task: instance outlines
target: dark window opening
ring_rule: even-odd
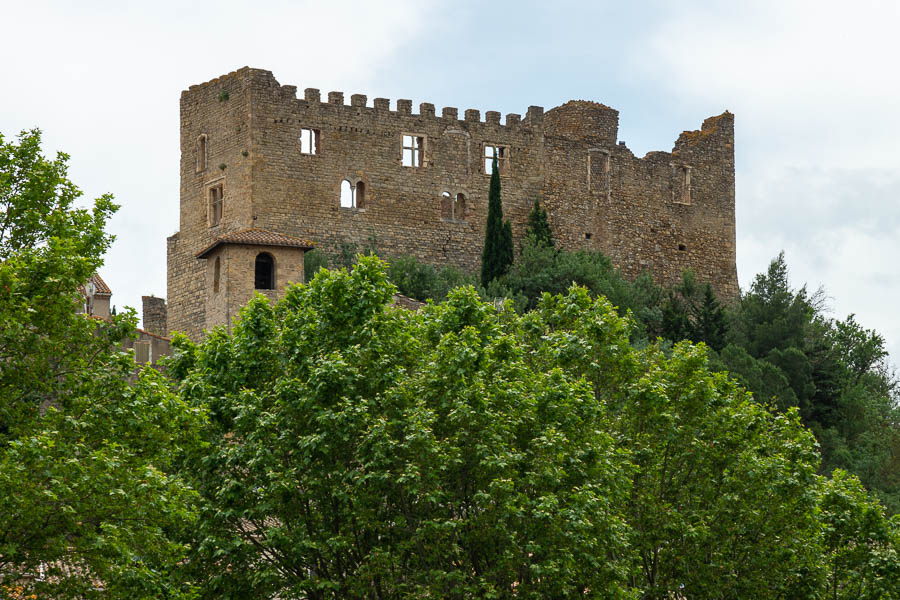
[[[221,268],[220,261],[220,257],[216,257],[214,265],[214,271],[213,290],[214,294],[219,292],[220,275]]]
[[[685,251],[686,249],[686,245],[684,244],[679,244],[678,246],[678,250],[681,251]]]
[[[266,290],[270,290],[275,289],[275,269],[273,257],[267,253],[261,253],[256,257],[255,264],[255,289]]]
[[[458,193],[453,208],[453,218],[460,221],[465,220],[466,214],[466,199],[463,193]]]
[[[592,233],[584,233],[585,239],[589,240],[592,239]]]
[[[365,186],[364,182],[360,181],[355,185],[354,203],[356,208],[364,208],[365,198]]]

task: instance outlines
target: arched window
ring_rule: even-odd
[[[221,270],[220,257],[216,257],[214,265],[213,293],[219,293],[220,274]]]
[[[358,181],[355,187],[355,191],[354,198],[355,202],[354,204],[356,208],[365,208],[365,185],[363,181]]]
[[[441,219],[448,220],[453,219],[453,204],[450,192],[442,192],[441,201]]]
[[[344,179],[341,184],[340,203],[341,208],[355,208],[354,195],[354,191],[349,180]]]
[[[275,289],[275,266],[273,257],[267,253],[263,252],[257,255],[255,262],[255,289],[267,290]]]
[[[196,157],[196,172],[200,172],[206,170],[207,166],[207,138],[206,134],[201,134],[198,138],[195,145]]]
[[[465,220],[466,214],[466,199],[463,193],[458,193],[454,204],[453,217],[456,220]]]

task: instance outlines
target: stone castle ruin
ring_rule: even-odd
[[[180,230],[168,239],[168,314],[154,304],[153,327],[164,333],[177,330],[199,339],[204,329],[229,322],[257,290],[275,300],[288,282],[303,282],[303,253],[314,246],[333,253],[343,242],[364,245],[373,238],[383,255],[409,254],[426,263],[454,265],[473,272],[479,267],[484,235],[491,161],[498,158],[505,218],[510,219],[518,245],[535,199],[547,210],[557,244],[564,249],[602,250],[629,278],[649,270],[664,285],[679,281],[682,270],[692,268],[701,281],[710,281],[720,296],[728,298],[738,295],[735,259],[735,199],[733,115],[727,112],[705,120],[700,130],[681,133],[671,152],[651,152],[639,159],[618,139],[618,111],[595,102],[572,101],[547,111],[531,105],[524,116],[480,111],[445,108],[437,116],[434,105],[422,102],[415,113],[410,100],[369,99],[354,93],[347,104],[342,92],[329,92],[324,101],[318,89],[308,88],[299,99],[296,86],[280,85],[271,72],[246,67],[181,93]]]

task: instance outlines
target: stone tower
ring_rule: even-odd
[[[483,243],[491,160],[498,157],[505,217],[512,221],[515,240],[520,243],[530,209],[537,198],[547,210],[555,238],[563,248],[601,250],[630,278],[649,270],[661,284],[675,283],[684,269],[692,268],[700,281],[710,281],[721,297],[734,298],[738,291],[735,262],[733,114],[727,113],[707,119],[700,130],[682,133],[671,152],[652,152],[639,159],[618,139],[618,111],[595,102],[573,101],[545,112],[540,106],[529,107],[524,117],[492,111],[465,110],[461,119],[456,108],[443,108],[439,117],[433,104],[422,103],[414,114],[411,100],[397,100],[392,111],[389,99],[352,95],[347,105],[342,92],[330,92],[324,102],[319,91],[310,87],[298,99],[296,86],[281,86],[269,71],[245,68],[184,91],[181,98],[181,182],[180,231],[168,239],[168,327],[198,338],[205,328],[229,322],[257,288],[274,299],[288,281],[303,281],[303,253],[314,245],[334,254],[342,243],[374,244],[383,256],[408,254],[431,264],[451,264],[476,272]]]

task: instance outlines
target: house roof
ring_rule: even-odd
[[[105,282],[99,275],[95,273],[91,277],[88,282],[84,285],[79,286],[79,291],[84,296],[88,295],[86,289],[87,283],[92,283],[94,287],[94,296],[111,296],[111,290]]]
[[[95,273],[92,277],[91,281],[95,286],[95,294],[100,294],[111,295],[111,290],[105,282],[99,275]]]
[[[296,248],[306,250],[312,249],[314,246],[312,242],[308,240],[266,230],[258,228],[246,228],[227,233],[219,237],[211,244],[196,254],[196,258],[206,258],[213,250],[222,245],[230,244],[239,245],[268,246]]]

